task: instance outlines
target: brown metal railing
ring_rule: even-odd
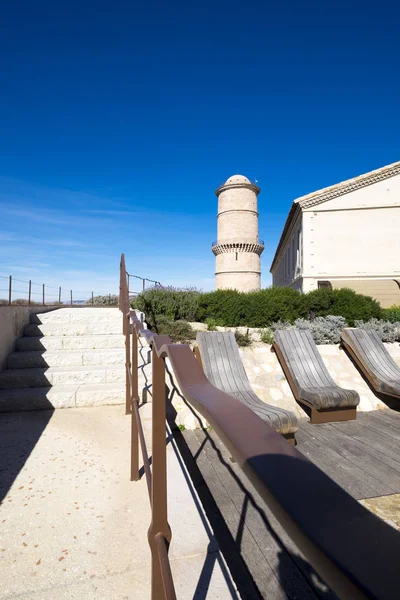
[[[155,334],[145,328],[130,309],[124,255],[121,260],[120,309],[123,313],[126,340],[127,374],[126,412],[131,414],[131,480],[139,480],[138,459],[139,437],[152,508],[152,519],[148,534],[152,557],[152,600],[174,600],[175,594],[168,556],[171,533],[167,518],[166,426],[165,357],[169,359],[174,375],[187,402],[205,417],[286,531],[317,572],[340,598],[347,600],[397,600],[400,596],[400,571],[397,564],[400,553],[400,534],[361,505],[295,448],[273,430],[244,404],[216,388],[207,380],[199,363],[188,345],[171,343],[170,337]],[[139,413],[138,366],[137,349],[140,336],[144,338],[152,348],[153,373],[152,378],[152,471],[150,466]]]

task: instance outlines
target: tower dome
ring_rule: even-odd
[[[248,291],[260,289],[261,279],[260,256],[264,249],[264,243],[258,239],[258,220],[257,197],[261,189],[243,175],[233,175],[221,186],[215,192],[218,198],[217,236],[218,240],[213,243],[212,250],[216,258],[216,289],[237,289],[241,291]]]

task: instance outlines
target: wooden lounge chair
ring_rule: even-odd
[[[291,442],[295,443],[294,433],[297,429],[297,417],[290,411],[267,404],[260,399],[252,389],[244,368],[238,349],[235,337],[233,332],[198,332],[196,337],[197,347],[194,352],[201,363],[206,376],[215,387],[233,396],[252,410],[275,430]]]
[[[375,331],[356,328],[345,328],[342,332],[341,336],[343,346],[351,356],[374,390],[379,393],[396,398],[400,398],[400,368],[393,359]]]
[[[293,329],[289,330],[277,330],[274,334],[275,342],[273,346],[286,377],[297,401],[305,405],[311,409],[311,423],[315,424],[356,419],[356,408],[360,400],[357,391],[340,388],[333,380],[329,374],[310,332],[309,330]]]

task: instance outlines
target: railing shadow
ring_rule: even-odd
[[[255,580],[242,550],[243,536],[249,507],[259,515],[267,536],[271,536],[280,549],[277,558],[278,565],[276,574],[282,589],[282,598],[299,599],[319,598],[323,600],[337,600],[337,597],[321,579],[308,562],[298,553],[294,554],[285,544],[272,525],[266,513],[255,498],[249,484],[245,486],[232,467],[224,457],[198,415],[176,387],[171,372],[166,365],[170,387],[168,397],[168,405],[167,420],[173,432],[177,446],[199,496],[233,578],[242,597],[250,600],[265,597],[266,590],[260,590],[257,575]],[[207,444],[212,451],[212,457],[221,463],[227,474],[239,489],[243,499],[236,533],[232,534],[226,521],[210,491],[197,463],[198,458]],[[197,431],[202,440],[198,449],[193,454],[186,441],[185,436],[176,425],[176,412],[172,404],[176,395],[193,414],[199,426]],[[304,592],[301,596],[298,583],[301,579]]]

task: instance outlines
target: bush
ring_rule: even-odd
[[[195,339],[196,337],[196,332],[188,322],[182,320],[174,321],[169,320],[164,316],[159,316],[156,325],[154,328],[155,332],[161,335],[168,335],[173,342],[178,342],[185,343]]]
[[[208,318],[207,320],[206,318],[207,330],[210,331],[216,331],[217,329],[218,324],[216,320],[212,318]]]
[[[199,291],[192,289],[178,289],[171,287],[159,287],[148,289],[132,300],[131,306],[145,313],[147,323],[152,328],[156,327],[157,318],[162,315],[171,321],[183,320],[190,321],[194,321],[197,319]]]
[[[249,331],[247,329],[246,333],[241,333],[240,331],[236,330],[234,334],[236,339],[237,344],[239,347],[243,347],[250,346],[252,342],[251,338],[249,334]]]
[[[92,298],[89,298],[85,303],[86,305],[105,306],[118,306],[119,302],[119,296],[114,294],[111,294],[107,295],[102,295],[94,296],[93,301],[92,303]]]
[[[261,342],[265,343],[266,344],[273,344],[274,342],[274,337],[273,332],[271,328],[265,328],[267,329],[260,330],[260,336]]]
[[[197,317],[199,321],[204,322],[211,318],[217,325],[224,326],[230,326],[235,327],[243,325],[250,325],[246,322],[247,318],[245,297],[248,295],[241,293],[236,290],[215,290],[217,291],[204,293],[200,294],[198,301],[198,306]]]
[[[380,338],[384,342],[393,342],[400,341],[400,318],[398,322],[393,322],[374,319],[370,319],[369,321],[365,322],[361,320],[355,320],[355,327],[376,331]]]
[[[400,306],[393,306],[387,309],[383,309],[383,314],[382,318],[386,321],[393,322],[391,323],[400,322]]]
[[[301,305],[301,296],[299,292],[287,287],[272,287],[254,292],[244,293],[233,290],[219,290],[201,294],[199,298],[198,317],[199,321],[215,320],[216,324],[223,326],[234,327],[244,326],[251,327],[264,327],[274,321],[281,319],[293,320],[298,316]]]
[[[318,317],[313,320],[295,319],[294,326],[287,322],[278,322],[271,325],[271,327],[274,331],[278,329],[292,329],[290,328],[309,329],[316,344],[338,344],[340,341],[340,336],[341,332],[346,325],[346,320],[342,317],[329,315],[325,317]]]
[[[369,320],[374,317],[378,319],[382,317],[382,309],[379,303],[370,297],[359,294],[350,289],[344,288],[331,290],[322,288],[303,295],[301,305],[301,316],[306,319],[313,319],[319,316],[342,316],[347,322],[349,326],[353,326],[355,319]]]

